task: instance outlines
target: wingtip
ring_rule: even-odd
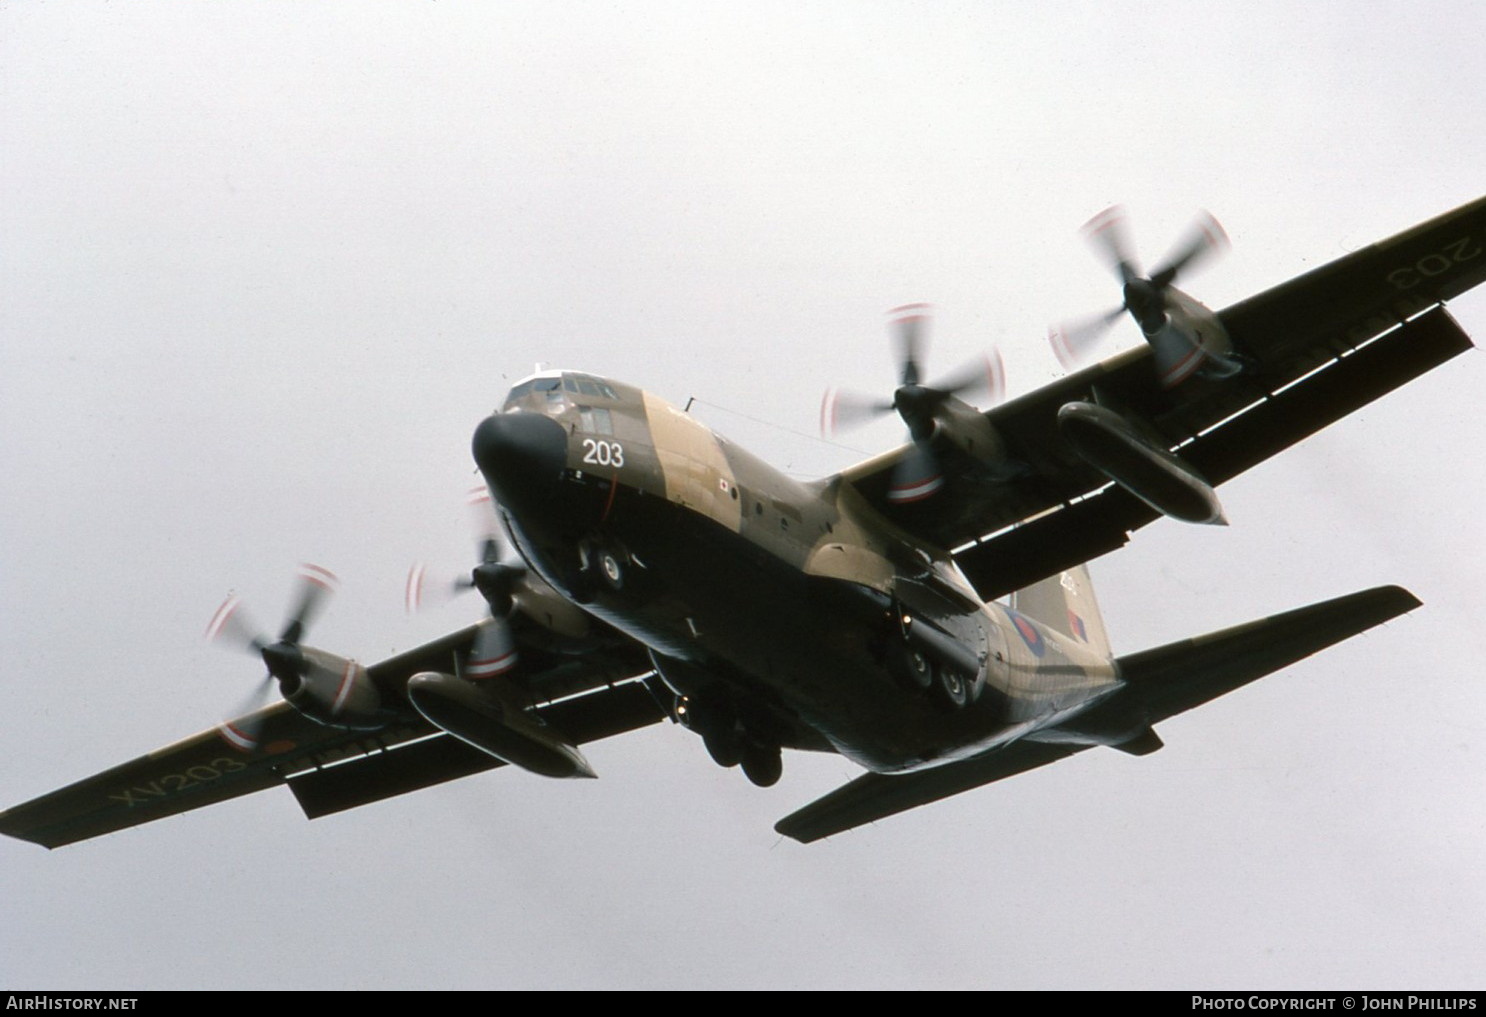
[[[1409,590],[1401,586],[1395,585],[1390,585],[1377,588],[1374,592],[1386,598],[1396,609],[1398,614],[1403,614],[1414,610],[1423,606],[1423,602]]]

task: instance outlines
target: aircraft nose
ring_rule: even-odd
[[[566,465],[567,442],[564,428],[553,419],[537,413],[520,412],[495,414],[481,421],[473,436],[472,451],[477,464],[499,502],[511,507],[543,501],[556,487]]]

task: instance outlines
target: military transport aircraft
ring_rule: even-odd
[[[828,395],[822,423],[847,423],[895,410],[910,432],[905,445],[811,484],[784,475],[655,396],[614,380],[574,371],[544,371],[520,382],[475,430],[472,450],[508,541],[491,534],[463,586],[478,589],[490,608],[484,621],[368,667],[302,642],[334,576],[307,566],[298,602],[277,638],[257,634],[229,599],[209,630],[258,654],[284,700],[0,814],[0,832],[52,848],[285,783],[312,818],[508,764],[553,777],[593,776],[581,744],[669,719],[695,731],[715,760],[766,786],[780,779],[782,748],[842,753],[869,772],[779,821],[778,832],[808,842],[1104,745],[1138,755],[1161,748],[1156,724],[1418,606],[1402,588],[1376,588],[1140,653],[1114,654],[1082,563],[1124,545],[1131,532],[1164,515],[1196,523],[1225,522],[1214,487],[1472,346],[1442,304],[1486,279],[1486,197],[1215,313],[1174,286],[1177,277],[1224,242],[1210,217],[1157,271],[1141,274],[1118,210],[1095,217],[1087,232],[1121,279],[1123,302],[1114,312],[1051,331],[1054,348],[1068,362],[1087,354],[1104,326],[1128,311],[1148,342],[983,412],[966,403],[972,392],[999,387],[997,364],[938,386],[920,380],[922,306],[900,308],[892,320],[901,344],[901,382],[889,399]],[[408,597],[415,602],[426,583],[415,570]]]

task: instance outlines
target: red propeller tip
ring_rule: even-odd
[[[405,594],[407,612],[411,614],[416,613],[421,606],[426,568],[423,563],[418,563],[411,567],[407,578]]]
[[[1211,213],[1204,210],[1201,214],[1199,227],[1207,241],[1215,250],[1226,250],[1231,246],[1231,242],[1223,227]]]
[[[217,610],[208,625],[204,635],[208,641],[216,640],[240,604],[240,597],[230,594]]]
[[[518,653],[513,649],[501,655],[489,658],[471,659],[465,669],[465,677],[471,680],[481,680],[493,678],[505,673],[512,669],[518,661]]]
[[[944,480],[942,475],[937,473],[929,477],[892,485],[888,493],[889,501],[899,504],[921,501],[931,496],[943,486]]]
[[[300,563],[299,568],[300,577],[328,591],[334,591],[339,582],[338,576],[324,568],[310,563]]]
[[[832,437],[836,430],[837,418],[836,414],[837,402],[837,390],[831,387],[823,394],[820,412],[820,433],[826,437]]]
[[[1070,370],[1076,365],[1076,358],[1070,346],[1066,332],[1061,326],[1055,325],[1049,327],[1048,336],[1049,342],[1061,366],[1066,370]]]
[[[1081,232],[1090,237],[1094,237],[1116,226],[1127,217],[1126,209],[1121,205],[1116,204],[1108,207],[1088,220],[1081,228]]]
[[[217,727],[218,735],[233,748],[241,752],[250,753],[258,747],[259,742],[254,734],[244,730],[230,722],[224,722]]]
[[[993,350],[985,358],[986,377],[988,386],[988,405],[993,406],[998,404],[1005,398],[1006,386],[1006,374],[1003,359],[999,348]]]

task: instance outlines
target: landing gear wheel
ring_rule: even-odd
[[[610,550],[602,549],[598,552],[598,560],[599,572],[606,584],[616,591],[622,589],[624,582],[623,566],[618,556]]]
[[[741,761],[743,772],[754,785],[761,787],[771,787],[782,777],[782,753],[778,746],[749,743],[743,747]]]
[[[970,684],[960,672],[953,668],[943,666],[937,669],[937,679],[932,689],[935,699],[942,705],[951,710],[961,709],[968,704],[970,697]]]
[[[936,681],[936,669],[933,662],[919,649],[910,647],[907,651],[907,676],[910,683],[914,688],[925,691],[929,690]]]
[[[902,686],[910,691],[927,692],[933,686],[935,679],[935,664],[919,649],[905,645],[900,641],[890,652],[888,664],[891,672]]]
[[[600,581],[610,589],[617,592],[624,587],[626,554],[609,546],[597,538],[582,540],[579,550],[580,570],[591,590]]]

